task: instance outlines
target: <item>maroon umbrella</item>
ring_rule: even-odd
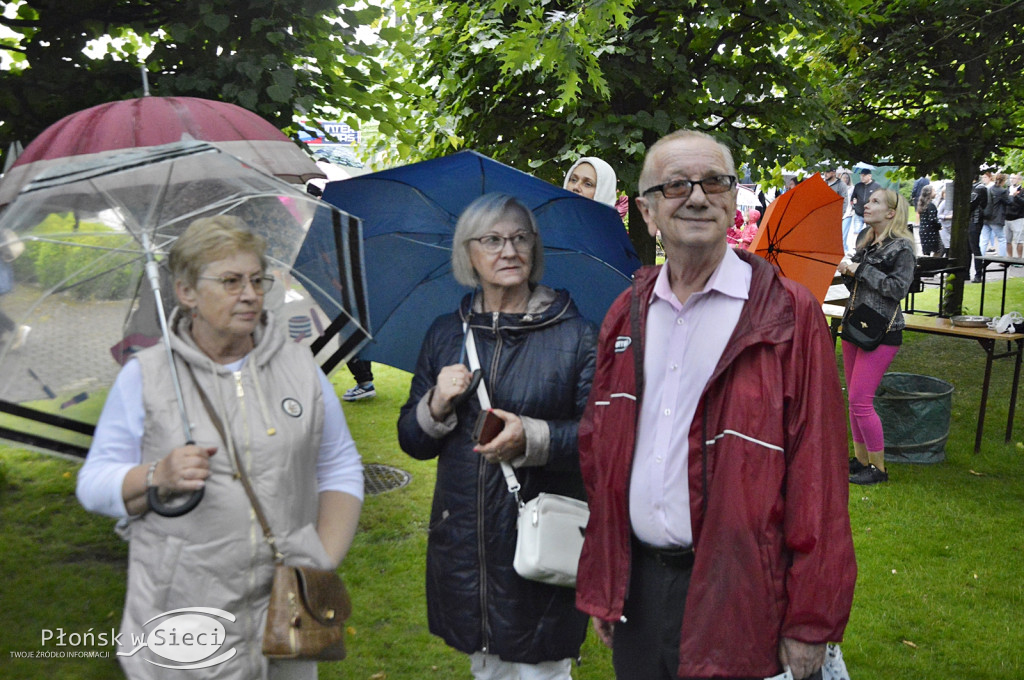
[[[326,176],[295,143],[263,118],[234,104],[191,97],[146,97],[103,104],[69,115],[50,126],[28,145],[0,182],[0,206],[13,200],[20,188],[47,166],[74,157],[76,161],[87,160],[121,149],[155,146],[190,138],[209,142],[257,168],[295,184]]]

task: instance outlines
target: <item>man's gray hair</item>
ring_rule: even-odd
[[[653,176],[653,160],[659,148],[676,140],[691,139],[702,139],[715,143],[720,149],[726,161],[726,174],[736,175],[735,163],[731,151],[728,146],[707,133],[696,130],[678,130],[663,137],[653,144],[647,151],[642,171],[639,180],[639,192],[642,197],[645,191],[656,184],[656,180]]]
[[[528,282],[538,284],[543,275],[544,265],[543,246],[534,215],[527,206],[511,195],[500,193],[488,193],[477,198],[464,209],[457,222],[452,247],[452,266],[453,274],[457,282],[468,287],[476,287],[480,283],[478,274],[473,267],[469,254],[470,241],[489,231],[498,222],[504,219],[511,219],[518,222],[536,236],[532,251],[532,265]]]

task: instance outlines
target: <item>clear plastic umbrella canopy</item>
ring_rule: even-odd
[[[140,349],[162,342],[158,308],[169,314],[176,304],[166,265],[167,250],[194,219],[216,215],[235,215],[267,240],[268,271],[276,280],[264,303],[294,341],[307,344],[327,371],[354,354],[369,338],[360,221],[291,185],[254,168],[205,142],[184,142],[113,154],[93,161],[49,168],[27,185],[0,216],[0,234],[20,240],[19,255],[12,263],[14,288],[0,299],[0,308],[17,329],[0,339],[0,437],[57,452],[80,455],[85,451],[107,391],[122,364]],[[303,248],[307,233],[317,225],[318,248]],[[154,262],[147,277],[146,260]]]

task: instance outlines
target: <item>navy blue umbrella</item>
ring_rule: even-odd
[[[425,332],[437,316],[455,310],[462,296],[470,291],[455,281],[449,264],[456,220],[466,206],[482,194],[500,191],[517,197],[534,212],[545,249],[545,286],[568,289],[584,316],[599,324],[614,298],[629,286],[630,276],[640,264],[617,212],[609,206],[587,199],[469,150],[448,156],[327,184],[323,199],[362,219],[369,312],[374,340],[362,350],[359,357],[412,372]],[[314,224],[303,248],[316,248],[318,225]],[[330,258],[330,252],[320,252],[318,258]],[[329,284],[318,287],[329,291]]]

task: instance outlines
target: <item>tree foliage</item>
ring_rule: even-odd
[[[15,140],[28,141],[48,125],[70,113],[102,103],[143,95],[139,66],[145,64],[152,94],[200,97],[231,102],[255,112],[282,129],[293,129],[296,113],[315,115],[326,107],[336,107],[355,119],[386,118],[387,113],[377,106],[371,87],[385,79],[377,57],[380,47],[359,42],[354,35],[357,27],[377,21],[382,10],[351,0],[193,0],[22,0],[0,3],[4,11],[0,21],[9,36],[0,38],[0,48],[9,60],[10,68],[0,72],[0,140],[4,145]],[[99,56],[82,51],[91,43],[98,46]]]
[[[916,167],[919,172],[954,171],[953,257],[964,264],[970,261],[968,238],[969,194],[981,163],[994,161],[1009,150],[1020,147],[1024,129],[1024,44],[1020,39],[1024,18],[1024,4],[1017,0],[849,0],[858,28],[850,37],[836,42],[825,56],[836,66],[831,84],[825,91],[830,105],[839,110],[850,132],[845,144],[840,140],[840,151],[864,160],[885,159],[892,163]],[[963,279],[959,277],[947,302],[947,313],[960,313]]]
[[[667,132],[687,126],[718,134],[732,146],[738,163],[745,163],[756,178],[821,156],[830,139],[841,133],[818,95],[821,66],[816,63],[817,45],[843,25],[835,2],[724,0],[712,3],[695,0],[637,3],[632,0],[574,1],[538,0],[471,0],[464,2],[399,1],[395,6],[401,25],[410,35],[412,66],[405,55],[395,53],[392,66],[431,84],[427,93],[410,101],[409,114],[423,135],[411,143],[411,156],[430,157],[466,146],[557,182],[572,158],[594,154],[609,161],[618,172],[621,190],[633,191],[646,148]],[[640,219],[631,219],[631,234],[642,256],[653,259],[653,244],[647,240]]]

